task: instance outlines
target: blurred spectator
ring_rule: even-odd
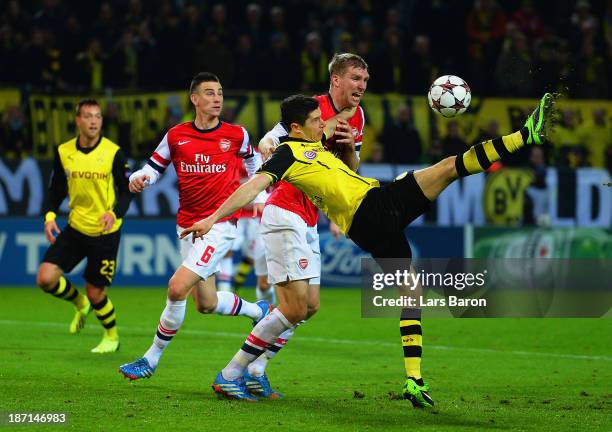
[[[84,77],[85,88],[94,91],[102,89],[104,77],[104,62],[106,61],[106,57],[102,50],[102,46],[99,40],[95,38],[90,40],[86,49],[77,55],[77,62],[79,65]]]
[[[577,58],[574,65],[574,76],[570,82],[580,83],[580,85],[576,85],[572,94],[573,97],[590,99],[601,98],[607,98],[609,95],[610,84],[608,71],[604,58],[595,51],[595,47],[592,40],[586,39],[583,43],[580,55]]]
[[[526,36],[513,26],[509,25],[510,30],[504,42],[501,54],[498,59],[495,72],[497,87],[501,96],[520,97],[529,97],[533,92],[533,79],[532,70],[533,66]]]
[[[219,41],[219,36],[214,30],[209,30],[204,41],[196,47],[194,62],[193,74],[202,71],[208,71],[218,76],[224,82],[231,83],[234,76],[234,69],[233,56],[230,50]]]
[[[145,89],[158,89],[160,85],[157,79],[157,75],[158,65],[161,60],[158,55],[158,51],[157,42],[150,29],[149,21],[145,21],[140,24],[138,35],[138,46],[137,44],[138,54],[139,86]]]
[[[243,34],[238,37],[236,50],[234,56],[235,67],[236,73],[232,84],[232,88],[240,90],[249,89],[261,89],[262,79],[260,71],[263,66],[261,59],[253,48],[251,39],[249,35]]]
[[[443,157],[453,156],[465,152],[468,147],[468,145],[464,139],[461,136],[458,122],[454,120],[447,121],[447,133],[441,142]]]
[[[403,102],[399,107],[396,118],[387,117],[383,131],[379,139],[383,146],[386,162],[401,164],[415,164],[420,163],[422,152],[422,143],[418,132],[415,127],[411,107]]]
[[[273,34],[271,37],[271,44],[270,49],[264,54],[261,68],[257,68],[257,72],[260,76],[261,88],[272,91],[291,91],[299,87],[301,76],[300,72],[296,67],[298,63],[297,59],[293,57],[292,52],[288,47],[286,39],[280,34]],[[327,74],[326,63],[325,65],[325,74]],[[321,60],[320,68],[324,61]],[[309,71],[302,71],[303,74]]]
[[[490,82],[487,78],[487,72],[491,66],[495,64],[501,45],[502,39],[505,33],[506,19],[504,12],[498,5],[495,0],[474,0],[474,5],[472,10],[468,14],[466,22],[466,31],[468,38],[468,54],[471,67],[471,75],[470,79],[474,86],[481,89],[482,94],[489,95],[491,90]]]
[[[114,87],[134,89],[138,85],[139,56],[131,30],[127,29],[122,33],[121,39],[119,43],[110,54],[109,63],[109,75],[108,83]]]
[[[511,19],[516,27],[529,41],[533,41],[544,34],[544,28],[541,20],[533,6],[533,0],[523,0],[520,7],[514,13]]]
[[[612,148],[612,126],[607,118],[607,112],[602,108],[597,108],[592,111],[592,116],[590,122],[586,122],[585,126],[579,129],[580,144],[588,151],[588,162],[590,166],[598,168],[604,168],[605,164],[606,152]]]
[[[232,41],[235,32],[232,24],[227,21],[227,11],[225,5],[221,3],[218,3],[213,6],[211,15],[212,21],[208,26],[211,31],[215,33],[220,44],[228,45]]]
[[[417,35],[414,40],[411,52],[407,55],[407,60],[402,68],[401,91],[410,94],[425,94],[431,84],[436,77],[437,73],[434,67],[432,54],[430,48],[430,41],[428,37],[424,35]]]
[[[561,38],[551,34],[547,34],[536,42],[534,49],[534,62],[533,62],[535,94],[542,94],[545,92],[560,92],[566,94],[568,90],[567,86],[568,84],[566,79],[569,74],[569,70],[571,65],[567,42]]]
[[[260,51],[265,49],[268,38],[267,32],[262,21],[262,9],[260,5],[256,3],[249,3],[246,8],[245,14],[246,16],[246,26],[245,31],[250,37],[255,51]]]
[[[26,121],[26,117],[22,109],[17,106],[8,106],[6,110],[0,126],[0,144],[4,144],[0,148],[3,154],[10,158],[15,157],[22,158],[28,155],[32,150],[32,144],[28,133],[29,129]]]
[[[141,0],[129,0],[127,13],[124,19],[124,27],[130,28],[134,31],[138,31],[138,30],[142,24],[151,18],[146,14]]]
[[[33,21],[35,26],[50,32],[51,34],[58,35],[62,32],[66,16],[65,9],[61,3],[61,0],[42,0],[42,7],[34,13]]]
[[[406,54],[404,45],[401,38],[402,33],[395,29],[390,29],[385,31],[383,41],[373,60],[372,73],[372,88],[376,91],[381,92],[400,91],[403,82],[408,84],[411,79],[407,73],[406,68]],[[401,79],[403,75],[407,75],[405,79]]]
[[[105,1],[100,4],[100,6],[97,20],[93,22],[92,35],[101,42],[102,48],[106,53],[112,50],[119,41],[120,35],[120,23],[115,15],[114,9],[112,3],[109,1]]]
[[[585,42],[589,41],[593,43],[599,28],[599,24],[597,18],[592,14],[590,2],[587,0],[578,0],[575,5],[575,10],[571,17],[570,21],[572,28],[572,41],[574,50],[578,50],[583,46]]]
[[[328,55],[323,51],[321,37],[318,33],[309,33],[306,37],[305,46],[301,53],[300,63],[302,70],[302,83],[301,87],[303,91],[318,92],[326,90],[328,83],[328,72],[327,70],[329,59]]]

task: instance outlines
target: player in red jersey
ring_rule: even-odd
[[[210,73],[203,72],[195,76],[190,87],[190,99],[195,108],[196,116],[194,121],[181,124],[170,129],[164,137],[145,166],[130,177],[130,192],[140,192],[157,181],[172,162],[178,178],[179,194],[179,208],[177,216],[177,234],[205,216],[212,214],[239,185],[239,171],[243,164],[251,176],[261,164],[261,158],[251,147],[248,134],[243,127],[224,122],[219,119],[223,103],[223,90],[218,78]],[[198,312],[226,315],[246,315],[256,323],[270,311],[270,305],[266,302],[249,303],[231,292],[216,292],[213,274],[219,270],[219,263],[230,249],[236,236],[236,215],[231,215],[218,222],[208,235],[198,242],[180,241],[180,251],[183,261],[169,281],[167,304],[162,314],[153,343],[142,358],[120,367],[120,372],[132,380],[152,376],[163,352],[180,327],[184,319],[187,298],[192,291]]]
[[[307,319],[317,312],[320,302],[320,280],[321,264],[317,226],[319,211],[301,190],[284,181],[279,181],[266,202],[261,221],[261,231],[264,241],[269,283],[276,285],[280,302],[284,302],[284,293],[293,290],[297,284],[308,284],[308,294],[304,304],[297,302],[294,307],[307,309]],[[329,65],[330,87],[328,94],[315,96],[319,103],[323,121],[335,117],[343,110],[354,109],[354,113],[347,121],[339,119],[336,134],[326,141],[326,145],[352,169],[357,170],[362,142],[365,117],[359,102],[366,89],[369,76],[367,63],[359,56],[351,53],[343,53],[334,55]],[[273,391],[265,372],[267,364],[293,335],[294,327],[282,334],[264,354],[250,364],[245,378],[247,386],[256,395],[267,397],[279,397],[279,393]],[[279,139],[288,133],[285,125],[279,123],[260,140],[259,148],[266,159],[279,143]],[[332,223],[329,229],[337,228]]]

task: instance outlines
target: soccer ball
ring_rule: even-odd
[[[461,78],[453,75],[445,75],[436,79],[430,87],[428,94],[428,101],[431,108],[436,112],[447,118],[456,116],[466,111],[471,101],[471,92],[469,87],[465,81]]]

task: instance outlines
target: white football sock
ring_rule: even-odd
[[[150,365],[155,368],[159,362],[161,355],[183,323],[185,315],[186,305],[186,300],[173,301],[167,298],[167,304],[161,315],[156,334],[152,344],[143,357],[146,358]]]
[[[217,305],[214,313],[221,315],[231,315],[235,316],[240,315],[246,316],[254,320],[257,320],[261,318],[262,312],[261,308],[254,303],[249,302],[230,292],[217,291]]]

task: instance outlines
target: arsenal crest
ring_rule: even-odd
[[[308,260],[305,258],[303,258],[298,261],[299,267],[303,270],[307,268],[308,264]]]
[[[230,140],[226,139],[221,139],[219,142],[219,147],[221,151],[225,152],[229,150],[231,144]]]

